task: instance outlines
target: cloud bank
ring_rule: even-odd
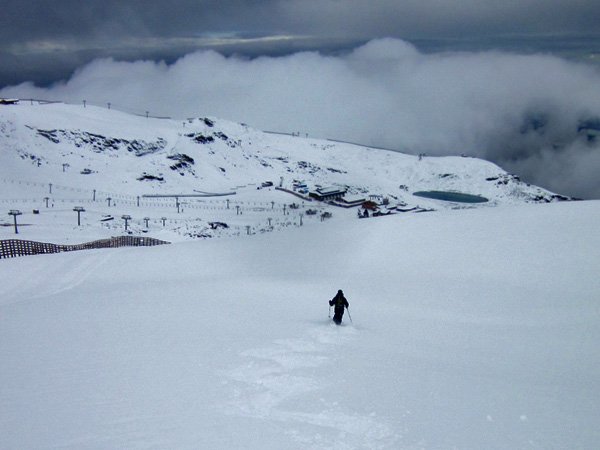
[[[77,103],[85,99],[90,103],[105,104],[179,118],[206,115],[243,122],[260,129],[302,132],[317,137],[342,139],[414,153],[437,155],[467,154],[491,160],[528,181],[558,192],[583,198],[600,198],[600,136],[594,138],[600,128],[600,72],[597,67],[574,63],[549,55],[522,55],[498,52],[474,52],[423,54],[410,44],[396,39],[379,39],[339,56],[327,56],[312,51],[277,57],[246,58],[237,56],[226,57],[211,51],[191,53],[171,64],[151,61],[121,62],[110,59],[97,60],[77,70],[69,80],[44,88],[27,83],[1,90],[1,96],[54,99]]]

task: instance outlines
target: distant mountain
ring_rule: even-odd
[[[181,121],[141,117],[107,109],[59,104],[35,105],[21,104],[0,107],[0,176],[21,179],[55,181],[81,187],[93,187],[106,190],[115,189],[132,194],[191,192],[198,190],[214,192],[234,190],[237,186],[269,180],[292,189],[293,180],[302,180],[310,191],[317,185],[345,186],[350,196],[381,196],[409,204],[416,203],[412,193],[418,191],[456,191],[486,197],[493,204],[521,202],[547,202],[566,198],[537,187],[528,185],[489,162],[473,158],[416,156],[329,141],[266,133],[223,120],[198,118]]]
[[[300,202],[305,209],[319,207],[319,212],[355,218],[358,214],[351,208],[340,208],[324,202],[312,201],[309,196],[317,192],[345,192],[341,206],[360,205],[362,200],[371,200],[376,213],[382,214],[559,201],[568,198],[522,182],[496,165],[477,158],[416,156],[351,144],[255,130],[245,125],[214,118],[198,118],[179,120],[150,118],[92,106],[20,103],[0,106],[0,181],[4,182],[3,198],[8,201],[34,197],[40,200],[45,197],[38,187],[44,184],[64,187],[63,191],[82,192],[79,196],[72,194],[72,199],[91,199],[91,193],[103,192],[103,199],[121,198],[120,204],[132,204],[145,196],[229,194],[232,202],[250,201],[277,204]],[[35,193],[23,186],[19,191],[12,182],[36,183],[38,189]],[[190,237],[215,235],[215,233],[176,231]],[[50,197],[64,200],[66,194],[57,194],[50,185]],[[116,212],[98,210],[104,203],[95,203],[97,213]],[[226,221],[222,215],[215,215],[213,220]],[[276,227],[269,219],[268,230]],[[159,214],[150,209],[144,215]],[[247,226],[259,227],[254,221]],[[178,200],[176,213],[181,213]],[[281,220],[279,226],[290,224]]]

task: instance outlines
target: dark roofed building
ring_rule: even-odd
[[[310,193],[309,196],[316,199],[321,201],[334,200],[341,198],[346,194],[347,190],[343,188],[335,187],[324,187],[322,188],[317,188],[316,191]]]

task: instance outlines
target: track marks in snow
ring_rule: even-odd
[[[335,362],[335,347],[346,345],[357,337],[358,331],[353,327],[340,327],[324,324],[307,331],[306,336],[294,339],[280,339],[267,346],[245,350],[239,354],[245,362],[226,373],[224,384],[231,386],[231,393],[223,409],[226,414],[243,416],[268,421],[285,422],[287,434],[303,448],[329,448],[344,449],[367,448],[391,448],[400,438],[394,431],[374,415],[364,415],[345,409],[336,402],[322,399],[312,401],[302,398],[307,394],[325,390],[335,386],[334,375],[330,383],[324,384],[322,375],[317,377],[314,372]]]
[[[46,286],[43,293],[32,297],[33,298],[55,295],[59,293],[73,289],[81,284],[100,266],[106,263],[115,253],[119,249],[111,249],[108,251],[104,250],[90,251],[85,258],[71,258],[65,264],[60,266],[60,276],[54,277],[52,283]]]
[[[0,304],[8,304],[26,300],[37,299],[52,296],[76,288],[92,275],[98,268],[106,263],[119,249],[110,249],[106,250],[86,250],[85,256],[70,254],[30,256],[31,266],[35,266],[21,272],[15,269],[3,287],[5,295]],[[18,296],[13,296],[14,292],[18,292]]]

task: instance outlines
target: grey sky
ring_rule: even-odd
[[[300,50],[316,50],[327,52],[351,49],[374,38],[393,37],[411,41],[419,46],[445,49],[512,47],[539,49],[540,42],[544,51],[563,52],[562,42],[572,43],[568,51],[578,57],[598,50],[598,24],[600,20],[600,2],[592,0],[510,0],[501,2],[486,0],[228,0],[55,0],[3,0],[0,21],[0,86],[28,80],[46,84],[68,76],[73,70],[97,57],[110,56],[126,60],[147,59],[172,61],[195,50],[210,48],[226,54],[241,53],[249,56],[285,54]]]
[[[291,0],[104,0],[59,0],[50,2],[46,0],[4,0],[0,26],[0,36],[3,43],[18,43],[59,39],[80,39],[91,44],[131,36],[190,37],[209,34],[291,35],[330,37],[370,38],[385,36],[404,38],[423,37],[479,36],[493,34],[518,33],[522,34],[595,33],[600,15],[600,3],[592,0],[507,0],[502,2],[486,0]]]

